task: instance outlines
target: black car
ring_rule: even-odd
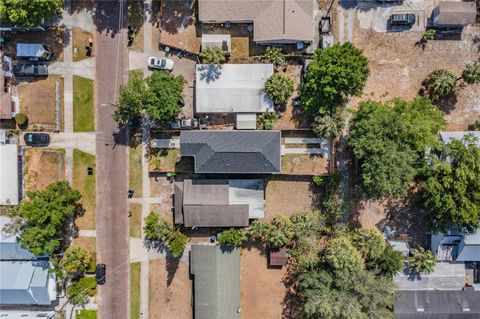
[[[104,264],[97,264],[95,273],[96,277],[96,282],[98,285],[102,285],[105,284],[106,280],[106,265]]]
[[[18,77],[44,77],[48,76],[48,70],[47,65],[43,64],[16,64],[18,65],[14,65],[13,70],[14,75]]]
[[[50,143],[50,138],[48,134],[44,133],[28,133],[24,135],[24,139],[25,143],[29,146],[46,146]]]
[[[391,15],[389,20],[391,25],[394,26],[412,26],[415,22],[416,21],[415,14],[394,14],[392,15]]]

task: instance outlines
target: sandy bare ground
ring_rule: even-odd
[[[264,252],[252,247],[249,249],[242,249],[241,256],[241,319],[253,319],[257,318],[268,319],[275,319],[284,318],[284,302],[288,295],[288,289],[284,283],[287,272],[285,266],[281,269],[267,268],[267,258]]]
[[[453,71],[458,77],[467,64],[479,59],[479,46],[477,37],[480,32],[480,28],[470,27],[465,30],[460,41],[429,41],[424,51],[416,44],[423,34],[417,32],[401,33],[377,33],[372,31],[360,29],[355,35],[354,44],[363,49],[368,58],[371,72],[364,90],[364,96],[353,99],[353,105],[362,99],[388,100],[395,97],[410,99],[418,95],[423,80],[436,68],[443,68]],[[459,80],[456,95],[440,106],[446,112],[446,118],[449,123],[447,129],[454,130],[465,129],[480,116],[480,85],[472,85],[462,88]]]
[[[169,260],[168,263],[164,260],[156,260],[150,261],[149,286],[149,319],[191,319],[193,315],[192,312],[192,282],[189,277],[189,267],[181,262],[174,262]]]
[[[315,191],[313,183],[311,181],[311,177],[307,176],[283,177],[279,176],[266,179],[265,202],[265,220],[270,220],[276,215],[284,215],[289,216],[296,212],[309,211],[317,201],[314,194]]]
[[[38,149],[28,148],[26,151],[26,171],[25,175],[26,185],[26,190],[29,191],[43,190],[49,185],[56,182],[65,180],[65,155],[64,150]]]

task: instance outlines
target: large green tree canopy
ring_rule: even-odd
[[[338,44],[326,49],[317,49],[304,77],[304,82],[301,88],[301,104],[309,113],[322,115],[333,112],[337,108],[345,105],[349,96],[360,94],[369,75],[368,60],[363,54],[362,50],[355,47],[348,42],[343,44]]]
[[[427,221],[432,231],[441,231],[446,232],[450,227],[455,226],[465,230],[469,232],[473,232],[479,228],[480,216],[480,149],[477,145],[475,140],[472,136],[468,136],[462,141],[454,140],[443,147],[443,159],[433,159],[431,170],[427,170],[427,179],[421,185],[419,193],[420,201],[428,211],[429,216]]]
[[[410,184],[417,173],[426,148],[438,145],[438,132],[445,123],[442,112],[427,99],[423,98],[417,98],[411,101],[405,101],[397,99],[383,104],[378,102],[370,101],[361,103],[350,130],[349,141],[355,155],[360,162],[361,174],[360,185],[367,198],[398,197],[405,196]]]
[[[121,124],[126,124],[128,120],[140,117],[143,111],[153,119],[163,122],[168,122],[174,119],[180,113],[181,109],[180,103],[185,82],[184,78],[180,75],[176,76],[164,71],[155,71],[152,75],[144,79],[139,74],[134,74],[127,85],[121,87],[117,107],[114,113],[115,120]]]
[[[23,220],[19,241],[22,243],[22,247],[29,249],[35,255],[51,254],[55,250],[60,247],[60,240],[68,222],[68,217],[73,217],[79,209],[79,201],[81,197],[79,192],[71,188],[67,182],[58,182],[48,186],[45,190],[32,192],[27,193],[27,198],[22,201],[15,213]]]
[[[55,16],[59,12],[65,0],[2,0],[0,3],[0,21],[10,23],[17,26],[24,27],[34,27],[39,25],[42,23],[42,19],[49,19]]]

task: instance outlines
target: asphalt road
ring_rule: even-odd
[[[129,264],[128,215],[127,191],[128,185],[128,162],[127,131],[119,128],[111,116],[120,85],[126,82],[128,75],[128,58],[126,26],[127,22],[127,8],[124,2],[105,0],[97,0],[95,19],[96,30],[94,51],[96,56],[95,66],[96,144],[96,230],[97,262],[106,264],[106,284],[98,287],[98,315],[100,319],[116,319],[129,318],[130,311],[129,292]]]

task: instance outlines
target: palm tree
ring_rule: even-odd
[[[437,69],[430,73],[424,81],[423,84],[430,95],[432,99],[436,99],[444,97],[450,94],[454,93],[457,79],[455,75],[451,71],[443,69]]]
[[[427,274],[432,272],[436,264],[436,258],[430,250],[426,250],[422,247],[412,250],[412,256],[408,256],[409,265],[410,269],[418,273],[425,273]]]
[[[462,79],[469,84],[480,83],[480,61],[477,61],[471,64],[468,64],[464,71],[462,73]]]
[[[312,124],[312,128],[315,134],[320,137],[331,139],[333,139],[340,136],[342,130],[344,126],[344,122],[342,116],[337,113],[331,115],[327,115],[319,116],[315,117],[314,123]]]

